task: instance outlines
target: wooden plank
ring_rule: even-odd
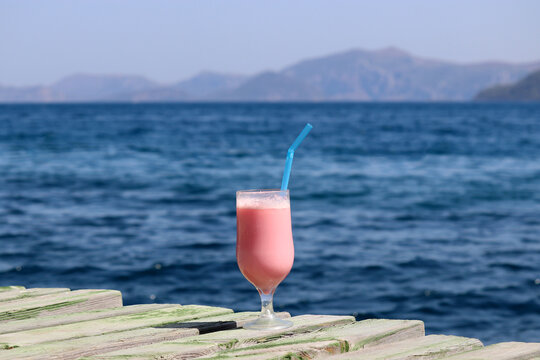
[[[25,287],[23,286],[1,286],[0,289],[0,293],[10,291],[25,289]]]
[[[484,348],[445,358],[449,360],[530,360],[540,358],[540,343],[505,342],[487,346]]]
[[[8,322],[0,323],[0,334],[4,334],[59,325],[67,324],[116,316],[138,313],[146,311],[153,310],[176,306],[177,305],[165,304],[146,304],[144,305],[135,305],[97,310],[57,315],[43,316],[42,317],[19,320],[13,320]]]
[[[328,327],[353,323],[355,317],[345,316],[305,315],[291,318],[294,324],[291,328],[279,330],[263,331],[240,329],[214,332],[193,337],[185,338],[175,341],[168,341],[140,347],[120,350],[93,357],[90,359],[116,359],[125,358],[146,360],[160,358],[193,358],[208,355],[214,355],[220,351],[264,343],[293,336],[320,331]]]
[[[19,289],[12,291],[0,292],[0,301],[7,301],[24,299],[25,298],[38,296],[56,293],[67,292],[71,290],[68,288],[33,288],[31,289]]]
[[[433,335],[422,337],[402,341],[363,349],[332,357],[333,360],[355,359],[372,360],[410,360],[420,358],[424,360],[440,359],[452,355],[481,348],[483,347],[482,343],[476,339],[455,336]]]
[[[37,344],[47,342],[64,340],[75,338],[99,335],[118,331],[122,331],[146,327],[162,326],[169,323],[189,320],[214,315],[219,315],[233,312],[230,309],[206,306],[192,305],[183,306],[177,305],[171,307],[132,314],[105,318],[43,328],[35,329],[0,335],[0,346],[11,347],[19,347]]]
[[[349,325],[343,327],[331,328],[325,331],[325,335],[344,341],[347,341],[349,350],[352,351],[365,348],[421,337],[425,336],[424,322],[417,320],[396,320],[374,319],[368,319]]]
[[[222,360],[229,359],[256,360],[297,359],[302,360],[319,358],[324,359],[328,358],[332,359],[333,354],[339,354],[344,351],[343,346],[339,341],[333,340],[319,340],[321,341],[312,342],[304,346],[302,351],[297,345],[280,346],[275,348],[271,348],[254,350],[248,350],[244,352],[232,353],[218,353],[196,358],[199,359],[218,359]]]
[[[294,357],[313,357],[340,353],[372,346],[378,346],[385,344],[424,336],[424,324],[420,321],[396,320],[367,320],[350,324],[329,327],[316,332],[302,334],[294,336],[286,336],[268,341],[244,345],[239,345],[229,349],[222,350],[214,355],[210,355],[210,358],[215,357],[230,358],[239,356],[244,357],[249,356],[262,359],[271,358],[277,354],[265,355],[271,352]]]
[[[0,322],[14,320],[33,318],[41,316],[79,312],[89,310],[109,308],[122,306],[122,297],[120,292],[115,290],[78,290],[64,293],[59,293],[8,301],[0,302]]]
[[[241,328],[246,323],[257,318],[261,314],[258,312],[242,312],[236,313],[201,318],[204,321],[195,320],[191,320],[183,322],[177,322],[169,323],[159,326],[159,328],[196,328],[199,330],[199,334],[203,334],[220,331]],[[277,312],[276,316],[283,319],[292,317],[288,312]]]
[[[177,339],[198,335],[205,332],[224,330],[235,327],[255,318],[259,313],[228,313],[223,315],[206,317],[204,312],[199,319],[195,316],[187,321],[168,323],[153,327],[148,327],[125,331],[117,331],[105,334],[58,341],[49,342],[2,351],[0,351],[0,360],[16,358],[21,359],[42,359],[46,358],[63,359],[75,359],[85,356],[100,354],[112,351]],[[286,313],[279,313],[280,317],[291,316]]]
[[[210,358],[222,359],[237,358],[256,360],[282,358],[319,358],[337,354],[331,359],[402,360],[422,359],[477,360],[540,360],[540,343],[500,343],[483,348],[480,341],[461,337],[436,335],[424,336],[423,322],[400,320],[367,320],[354,323],[354,318],[318,315],[308,315],[292,318],[295,326],[288,329],[266,332],[236,329],[259,314],[255,313],[234,313],[229,309],[190,305],[152,304],[123,307],[120,292],[112,290],[84,290],[70,291],[66,288],[37,288],[13,287],[0,287],[0,359],[75,359],[85,356],[89,359],[129,359]]]
[[[207,359],[205,360],[216,359],[224,360],[231,359],[254,360],[273,360],[284,359],[288,360],[327,359],[333,359],[334,354],[339,354],[344,350],[338,341],[330,340],[323,340],[310,343],[301,350],[293,345],[273,348],[249,351],[240,355],[228,354],[216,354],[203,357],[199,357],[196,359]],[[115,359],[106,359],[109,360],[117,360]]]

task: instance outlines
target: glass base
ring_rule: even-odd
[[[243,329],[256,330],[276,330],[288,328],[294,326],[293,322],[286,320],[284,320],[274,316],[272,317],[261,316],[255,320],[249,322],[243,325]]]

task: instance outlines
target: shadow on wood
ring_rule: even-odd
[[[233,321],[217,321],[212,322],[183,322],[171,323],[155,326],[155,328],[194,328],[198,329],[200,334],[203,334],[216,331],[234,329],[238,328],[237,322]]]

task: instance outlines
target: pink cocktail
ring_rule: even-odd
[[[275,316],[273,310],[273,295],[277,287],[289,273],[294,261],[294,247],[292,235],[289,190],[250,190],[237,192],[237,243],[236,252],[238,265],[242,273],[257,289],[261,297],[262,307],[261,316],[256,320],[246,324],[243,328],[256,329],[279,329],[292,326],[291,322],[280,319]]]

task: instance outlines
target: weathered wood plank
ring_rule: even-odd
[[[288,337],[320,331],[328,327],[353,323],[355,318],[347,316],[303,315],[291,318],[294,324],[293,327],[287,329],[268,331],[261,331],[240,329],[214,332],[194,337],[185,338],[180,340],[157,343],[152,345],[120,350],[91,358],[94,359],[116,359],[120,358],[139,359],[144,359],[146,360],[160,358],[166,359],[173,358],[193,358],[208,355],[214,355],[220,351],[264,343]]]
[[[331,359],[336,360],[353,359],[378,360],[382,359],[387,360],[409,360],[421,358],[423,360],[440,359],[452,355],[481,348],[483,347],[482,343],[476,339],[453,336],[435,335],[428,335],[430,336],[420,337],[403,341],[363,349],[335,356]]]
[[[316,332],[302,334],[295,336],[287,336],[269,341],[254,344],[238,345],[230,349],[225,349],[210,357],[221,357],[226,358],[240,356],[250,356],[263,359],[268,358],[265,354],[278,352],[279,354],[300,357],[313,357],[340,353],[372,346],[395,342],[424,336],[424,326],[422,321],[393,320],[366,320],[350,324],[329,327]],[[270,358],[277,355],[273,354]]]
[[[325,332],[325,334],[339,340],[347,341],[349,350],[352,351],[365,348],[421,337],[425,336],[424,322],[417,320],[396,320],[374,319],[369,319],[341,327],[328,328]]]
[[[505,342],[487,346],[484,348],[445,358],[449,360],[531,360],[536,358],[540,358],[540,343]]]
[[[67,324],[75,323],[89,320],[93,320],[121,315],[125,315],[160,309],[164,308],[177,306],[178,305],[164,304],[147,304],[143,305],[135,305],[120,307],[104,309],[73,313],[56,315],[45,316],[34,318],[19,320],[13,320],[8,322],[0,323],[0,334],[4,334],[48,327]]]
[[[333,355],[342,353],[344,351],[343,344],[336,340],[320,340],[322,341],[311,342],[303,347],[301,351],[297,345],[291,345],[265,349],[251,350],[237,354],[231,353],[218,353],[202,357],[197,357],[197,359],[204,359],[208,360],[213,359],[218,359],[222,360],[229,359],[256,360],[295,359],[299,360],[321,358],[332,358]]]
[[[3,292],[18,290],[25,289],[25,287],[23,286],[1,286],[0,289],[0,293]]]
[[[145,359],[210,358],[220,359],[237,358],[256,360],[283,358],[325,358],[335,354],[331,359],[402,360],[422,359],[475,360],[540,360],[540,343],[500,343],[483,348],[480,341],[461,337],[436,335],[424,336],[423,322],[400,320],[368,320],[357,322],[351,317],[305,315],[293,318],[294,328],[266,332],[236,329],[258,315],[254,313],[234,313],[229,309],[193,305],[151,304],[122,307],[121,293],[113,290],[84,290],[70,291],[66,288],[38,288],[0,287],[0,360],[15,359],[75,359],[85,356],[89,359]]]
[[[17,348],[0,352],[0,359],[5,360],[13,358],[22,359],[44,359],[48,358],[61,359],[74,359],[86,356],[100,354],[112,351],[183,338],[190,336],[195,336],[201,333],[229,329],[253,319],[259,314],[257,313],[229,313],[224,315],[195,318],[181,322],[163,324],[155,327],[148,327],[124,331],[118,331],[105,334],[51,342]],[[280,312],[279,317],[286,317],[291,315]]]
[[[74,323],[5,334],[0,335],[0,344],[9,347],[19,347],[37,344],[47,342],[64,340],[81,337],[95,336],[112,332],[129,330],[139,328],[161,326],[168,323],[183,321],[214,315],[218,315],[232,313],[230,309],[206,306],[190,305],[184,306],[178,305],[171,307],[132,314],[105,318]]]
[[[40,316],[69,313],[78,312],[89,310],[109,308],[122,306],[122,297],[120,292],[115,290],[78,290],[64,293],[58,293],[8,301],[0,302],[0,322],[14,320],[33,318]]]
[[[314,359],[332,359],[336,354],[340,354],[344,351],[343,344],[336,340],[321,340],[304,345],[301,349],[296,345],[280,346],[280,347],[256,350],[250,350],[236,355],[233,353],[217,353],[212,355],[196,358],[203,360],[217,359],[224,360],[231,359],[254,360],[273,360],[284,359],[288,360],[295,359],[301,360]],[[114,358],[106,360],[115,360]]]
[[[224,315],[213,316],[201,318],[202,321],[196,320],[192,320],[181,322],[177,322],[169,323],[159,326],[159,328],[196,328],[199,330],[199,334],[205,334],[220,331],[241,328],[246,323],[257,318],[261,314],[258,312],[241,312],[239,313],[228,313]],[[283,319],[290,318],[290,314],[287,312],[277,312],[276,316]]]
[[[30,289],[18,289],[14,291],[0,292],[0,301],[7,301],[18,300],[26,298],[57,293],[63,293],[71,290],[68,288],[34,288]]]

